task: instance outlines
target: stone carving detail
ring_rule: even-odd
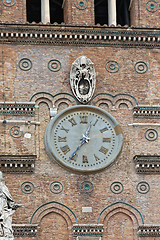
[[[14,240],[13,232],[12,227],[12,215],[18,207],[22,207],[22,205],[18,204],[15,203],[10,194],[8,189],[4,183],[2,181],[2,172],[0,172],[0,239],[7,240]],[[2,237],[4,238],[1,238]]]
[[[135,165],[136,173],[141,174],[159,174],[160,172],[160,156],[156,155],[136,155],[133,159],[135,163]]]
[[[71,71],[70,74],[70,80],[71,88],[75,96],[78,100],[80,102],[84,104],[88,103],[91,99],[93,95],[95,89],[96,81],[96,75],[95,71],[94,66],[90,59],[84,56],[80,56],[82,57],[77,58],[73,64],[72,65]]]

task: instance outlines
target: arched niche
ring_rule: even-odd
[[[103,240],[125,240],[123,239],[132,240],[137,240],[139,239],[137,233],[138,228],[140,224],[144,223],[143,218],[141,214],[136,208],[131,205],[130,205],[126,203],[119,202],[112,204],[103,209],[99,216],[98,221],[98,223],[103,224],[104,228]]]
[[[55,239],[64,239],[69,240],[73,239],[72,232],[72,225],[78,223],[77,219],[74,213],[66,206],[60,203],[54,201],[42,205],[38,208],[37,209],[33,214],[30,221],[31,224],[38,224],[39,227],[38,236],[41,240],[46,239],[54,240]]]

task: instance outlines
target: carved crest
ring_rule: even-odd
[[[90,59],[84,56],[80,56],[82,57],[77,58],[72,65],[70,75],[70,80],[71,88],[75,96],[78,100],[80,102],[84,104],[88,103],[91,99],[94,93],[96,82],[96,76],[95,72],[94,65]]]

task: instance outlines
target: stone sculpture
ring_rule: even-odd
[[[12,228],[12,215],[18,207],[22,207],[22,205],[20,204],[16,204],[12,198],[12,197],[9,192],[8,188],[6,186],[2,181],[3,176],[1,170],[0,173],[0,240],[14,240],[14,238]]]
[[[70,74],[70,80],[71,88],[75,96],[78,100],[80,102],[84,104],[88,103],[91,99],[93,95],[95,89],[96,81],[96,76],[94,66],[90,59],[84,56],[80,56],[82,57],[77,58],[73,64],[72,65],[71,71]]]

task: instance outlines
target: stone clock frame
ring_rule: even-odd
[[[98,107],[92,106],[87,105],[87,106],[80,105],[71,107],[64,110],[58,114],[51,120],[46,129],[45,136],[45,143],[46,151],[50,159],[56,161],[60,165],[70,170],[78,172],[78,173],[87,174],[100,171],[112,164],[118,157],[122,149],[123,141],[123,137],[121,128],[117,121],[107,112]]]

